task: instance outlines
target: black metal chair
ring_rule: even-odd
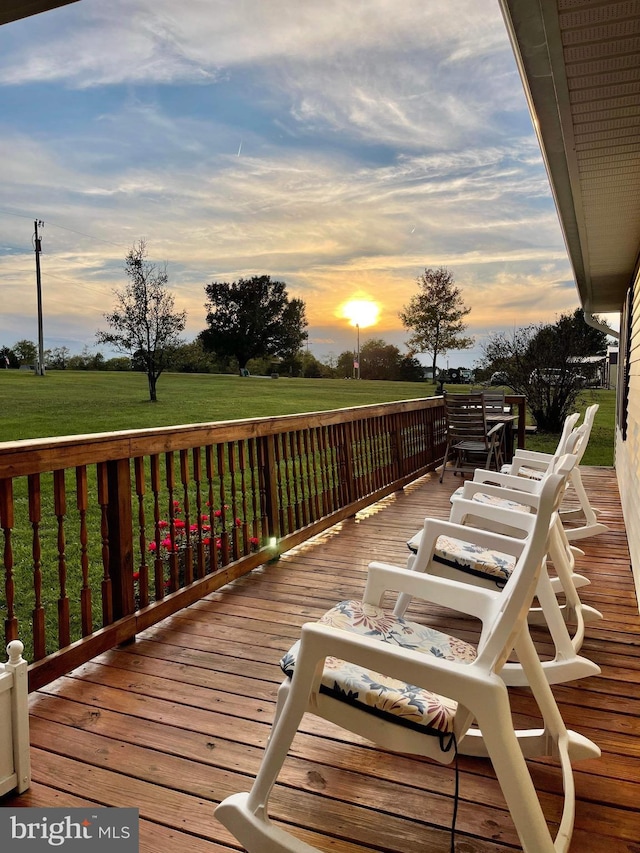
[[[449,460],[454,460],[450,469],[455,473],[473,473],[477,467],[498,470],[500,466],[501,442],[504,425],[500,422],[492,426],[487,423],[484,393],[469,393],[467,394],[445,394],[444,399],[447,422],[447,442],[440,479],[442,483]]]

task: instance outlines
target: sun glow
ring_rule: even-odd
[[[338,315],[343,318],[348,320],[353,326],[358,326],[364,328],[374,325],[378,322],[380,311],[380,305],[372,300],[358,299],[353,299],[341,305],[338,310]]]

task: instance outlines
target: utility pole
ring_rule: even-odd
[[[38,359],[35,371],[36,375],[45,376],[43,336],[43,322],[42,301],[41,278],[40,264],[41,242],[38,232],[38,227],[44,228],[44,222],[41,220],[34,220],[34,244],[36,267],[37,300],[38,322]]]

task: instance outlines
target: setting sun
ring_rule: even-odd
[[[363,328],[375,325],[378,321],[380,313],[380,305],[372,300],[359,299],[349,301],[340,306],[338,313],[339,316],[348,320],[353,325]]]

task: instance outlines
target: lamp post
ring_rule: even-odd
[[[366,328],[375,324],[378,320],[379,306],[375,303],[369,300],[359,299],[353,299],[346,303],[342,306],[340,315],[348,319],[351,325],[356,327],[356,348],[354,352],[353,365],[353,379],[361,379],[360,360],[360,327]]]

